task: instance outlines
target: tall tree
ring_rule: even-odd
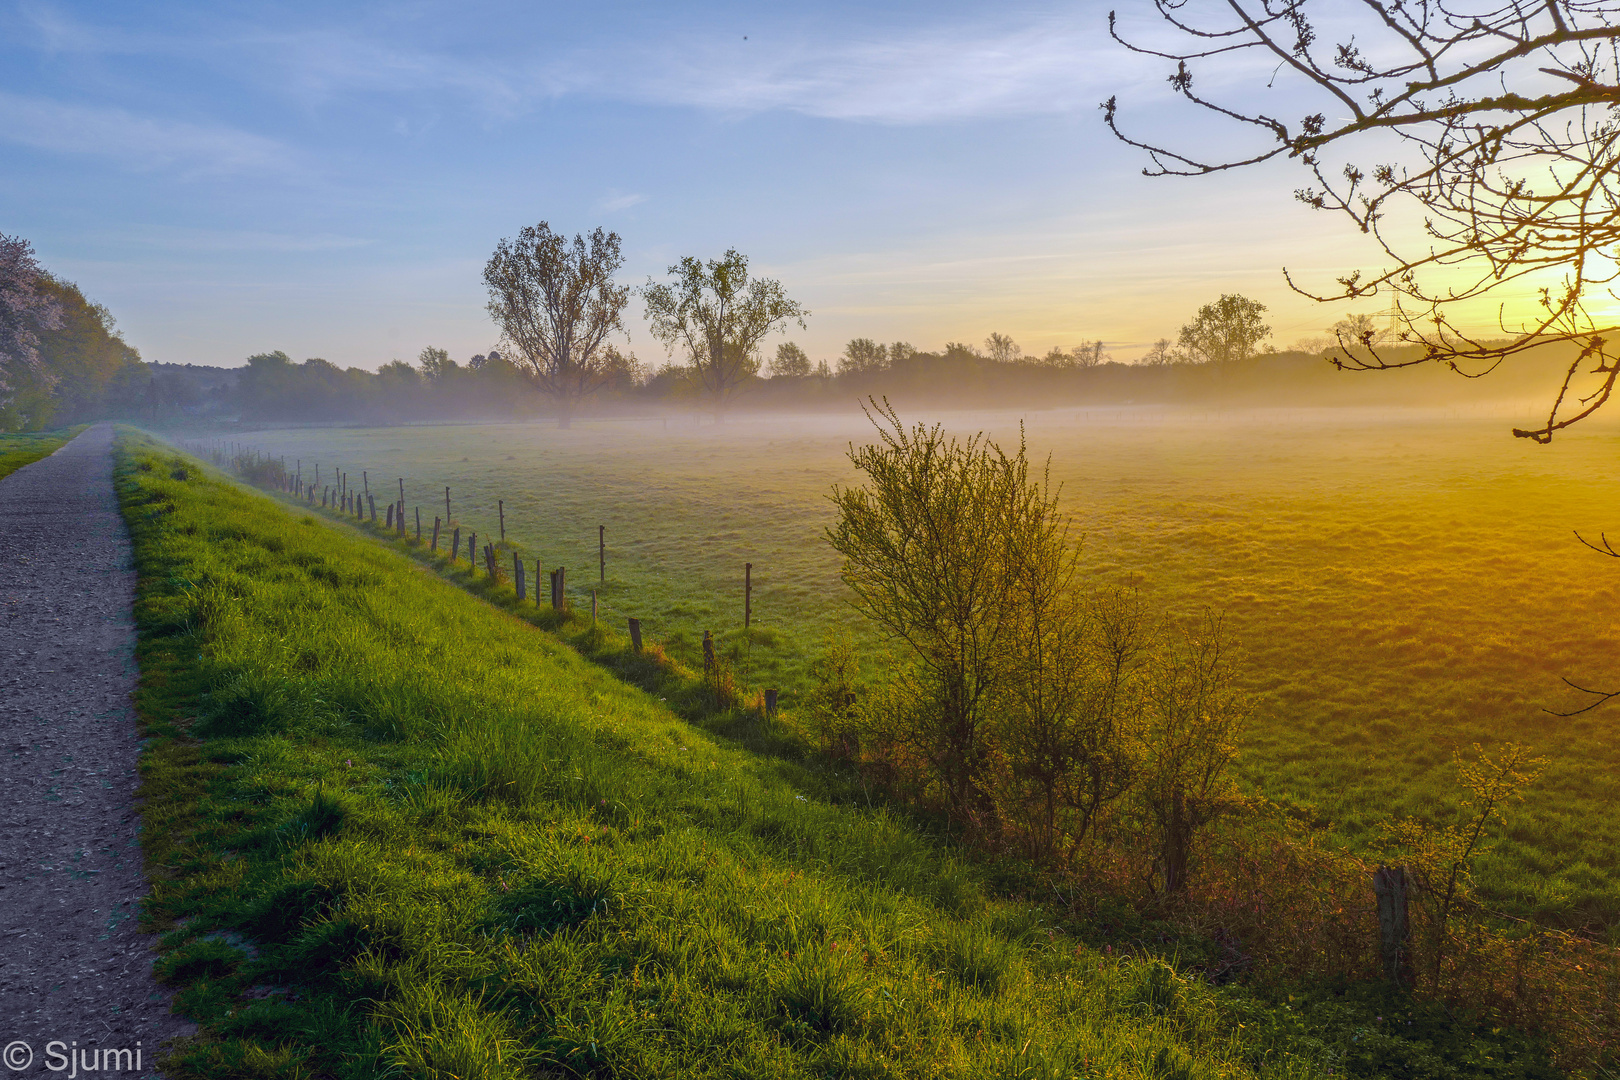
[[[38,430],[59,424],[123,414],[143,401],[150,376],[137,351],[124,341],[108,308],[87,300],[78,286],[43,272],[33,284],[36,295],[51,304],[58,316],[53,327],[36,331],[37,366],[19,371],[9,405],[0,406],[0,426]]]
[[[1180,329],[1179,346],[1197,361],[1220,364],[1241,361],[1254,355],[1259,343],[1271,334],[1270,327],[1261,322],[1266,305],[1236,294],[1223,294],[1218,300],[1202,306],[1193,320]]]
[[[1175,63],[1169,85],[1189,102],[1233,127],[1219,142],[1243,147],[1234,156],[1213,158],[1132,138],[1119,125],[1117,99],[1104,103],[1106,121],[1119,137],[1149,153],[1148,175],[1208,175],[1284,156],[1300,161],[1314,181],[1294,195],[1310,207],[1345,215],[1381,248],[1382,266],[1346,271],[1327,289],[1288,282],[1303,294],[1327,301],[1392,293],[1401,327],[1392,350],[1370,341],[1332,356],[1339,368],[1385,369],[1437,361],[1468,377],[1483,374],[1508,359],[1552,343],[1564,374],[1544,423],[1513,434],[1542,442],[1605,405],[1620,376],[1620,324],[1610,311],[1587,307],[1594,289],[1604,300],[1617,277],[1613,254],[1620,242],[1620,140],[1620,22],[1604,0],[1511,0],[1469,7],[1384,0],[1235,0],[1196,9],[1179,0],[1153,0],[1171,39],[1146,45],[1114,36],[1132,50]],[[1296,109],[1294,119],[1262,112],[1231,95],[1243,93],[1238,65],[1248,58],[1253,86]],[[1485,318],[1470,314],[1490,300],[1512,301],[1514,288],[1540,299],[1511,316],[1495,303]],[[1216,65],[1221,101],[1195,81],[1204,66]]]
[[[778,280],[748,277],[748,258],[731,248],[719,259],[705,263],[690,255],[668,269],[674,283],[655,283],[650,279],[641,291],[652,334],[670,350],[682,349],[691,361],[693,375],[719,409],[743,381],[758,370],[757,348],[765,337],[794,321],[803,329],[808,311],[787,296]]]
[[[986,354],[991,360],[997,363],[1010,363],[1022,358],[1022,348],[1008,336],[994,331],[984,342]]]
[[[531,376],[556,405],[560,426],[567,427],[578,404],[608,380],[606,349],[611,333],[623,331],[622,312],[631,290],[615,283],[612,276],[623,266],[619,235],[598,228],[587,238],[577,234],[571,244],[544,222],[524,228],[515,240],[502,239],[484,270],[483,279],[489,290],[489,312]]]
[[[31,244],[22,238],[0,234],[0,405],[8,401],[12,377],[23,372],[36,373],[41,369],[38,348],[40,331],[55,329],[61,325],[61,306],[39,288],[43,272],[36,260]]]
[[[418,357],[418,365],[422,378],[429,382],[437,382],[448,376],[458,366],[451,360],[447,350],[430,345],[422,349]]]
[[[809,376],[813,369],[812,361],[795,342],[783,342],[777,348],[774,360],[771,367],[773,377],[801,378]]]
[[[860,373],[881,371],[888,366],[889,360],[887,347],[868,338],[857,338],[848,342],[841,357],[839,367],[840,373]]]

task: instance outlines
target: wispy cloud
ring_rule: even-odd
[[[784,29],[753,35],[754,40],[702,28],[669,34],[648,29],[641,39],[616,37],[611,45],[555,42],[543,60],[513,60],[503,44],[468,54],[424,47],[393,26],[389,32],[347,25],[287,29],[218,21],[167,36],[151,31],[115,34],[39,5],[26,9],[40,48],[58,52],[134,52],[252,60],[243,73],[311,101],[358,92],[406,95],[447,93],[498,119],[522,115],[548,101],[570,96],[697,108],[739,115],[781,110],[832,119],[893,124],[924,124],[966,119],[1090,112],[1113,87],[1139,79],[1143,65],[1107,38],[1102,14],[1088,5],[1085,10],[1039,15],[1021,14],[900,29],[853,29],[843,38]]]
[[[225,126],[162,119],[137,114],[118,108],[72,104],[39,97],[18,95],[0,91],[0,140],[53,152],[110,158],[136,170],[176,169],[191,177],[259,171],[286,173],[291,170],[289,150],[274,140]]]
[[[610,191],[608,195],[597,202],[597,209],[603,212],[614,212],[624,210],[647,201],[647,195],[639,193],[620,193]]]
[[[1062,114],[1092,109],[1129,64],[1101,43],[1096,17],[1025,20],[1021,26],[962,24],[862,40],[802,42],[783,48],[762,44],[754,51],[744,42],[663,48],[624,68],[641,73],[615,85],[643,100],[741,113],[783,110],[832,119],[897,124],[921,124],[963,119]],[[611,94],[614,87],[603,85],[594,90]]]

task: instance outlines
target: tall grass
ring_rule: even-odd
[[[1152,963],[1102,955],[1069,937],[1040,904],[999,899],[977,870],[891,813],[844,802],[841,787],[807,765],[753,753],[702,731],[549,635],[485,604],[388,550],[245,491],[138,435],[122,438],[117,485],[137,551],[142,720],[153,740],[143,761],[147,856],[157,882],[146,918],[166,933],[161,969],[203,1031],[170,1061],[174,1076],[509,1076],[1305,1076],[1331,1069],[1339,1051],[1311,1037],[1246,1037],[1215,990]]]

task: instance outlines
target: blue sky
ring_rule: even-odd
[[[1107,4],[478,4],[24,4],[0,6],[0,231],[32,239],[42,261],[109,306],[147,360],[231,365],[262,349],[370,368],[438,344],[460,359],[495,344],[478,273],[498,239],[541,219],[568,233],[603,225],[624,237],[627,279],[640,284],[685,254],[714,257],[733,245],[813,311],[807,330],[791,332],[813,357],[833,357],[851,336],[909,340],[923,349],[1007,332],[1031,352],[1099,337],[1126,360],[1225,290],[1268,302],[1281,344],[1318,331],[1343,313],[1291,297],[1279,276],[1282,264],[1325,275],[1348,257],[1343,226],[1288,199],[1302,178],[1285,166],[1200,181],[1144,180],[1139,156],[1107,135],[1096,103],[1118,92],[1146,130],[1174,124],[1159,68],[1107,40]],[[632,301],[629,343],[645,361],[663,362]]]

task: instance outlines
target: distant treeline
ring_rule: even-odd
[[[899,345],[884,346],[882,363],[782,365],[746,376],[726,404],[731,410],[841,410],[872,395],[900,403],[950,408],[1133,404],[1244,405],[1451,404],[1469,400],[1470,392],[1496,397],[1535,393],[1535,363],[1483,382],[1463,380],[1434,365],[1383,374],[1337,371],[1316,352],[1268,352],[1229,362],[1120,363],[1104,357],[1097,345],[1036,359],[1015,356],[1004,359],[957,344],[932,353]],[[438,348],[428,348],[414,365],[395,360],[376,371],[339,367],[319,357],[296,362],[280,351],[254,355],[240,368],[147,364],[151,383],[137,398],[143,416],[201,416],[257,422],[390,424],[417,421],[492,418],[516,420],[551,417],[556,406],[525,371],[493,351],[459,364]],[[610,416],[676,409],[713,409],[713,401],[678,364],[652,371],[624,356],[613,376],[588,404],[585,413]]]

